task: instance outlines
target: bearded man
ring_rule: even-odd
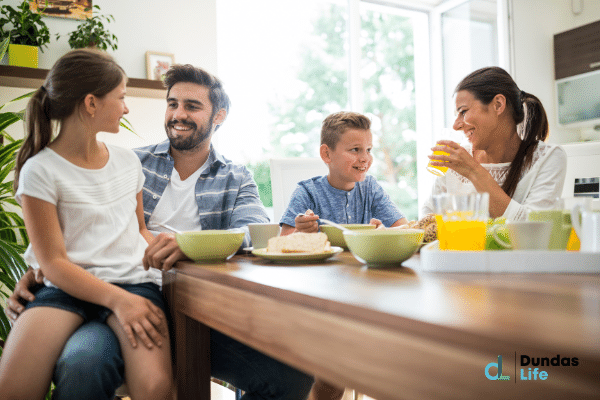
[[[212,135],[225,120],[229,109],[229,99],[219,79],[203,70],[189,65],[175,65],[167,71],[164,82],[167,89],[167,108],[165,116],[165,129],[169,140],[155,145],[134,149],[141,161],[146,180],[143,189],[143,202],[146,226],[156,237],[146,250],[143,266],[169,270],[177,261],[187,259],[177,245],[173,234],[165,232],[159,225],[172,226],[179,230],[219,229],[242,228],[247,232],[242,247],[251,246],[247,223],[270,221],[259,198],[257,186],[250,173],[244,166],[234,164],[216,152],[211,143]],[[108,326],[91,321],[82,325],[68,341],[57,363],[53,378],[56,385],[52,399],[113,399],[116,390],[124,381],[123,361],[117,337]],[[291,400],[306,399],[315,379],[263,354],[215,330],[210,330],[211,376],[227,382],[244,391],[244,399],[270,399]],[[34,295],[30,290],[42,278],[29,271],[21,278],[7,303],[6,315],[14,321],[23,310],[22,300],[32,300]]]

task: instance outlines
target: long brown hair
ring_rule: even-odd
[[[102,51],[89,49],[78,49],[69,52],[60,58],[49,71],[44,83],[33,95],[27,105],[25,121],[25,139],[17,156],[15,169],[14,190],[17,190],[20,170],[28,159],[35,155],[49,144],[53,138],[52,121],[60,122],[75,112],[77,107],[89,93],[101,98],[119,85],[125,77],[124,71],[114,60],[111,56]]]
[[[512,197],[524,169],[531,164],[538,141],[545,141],[548,136],[548,122],[545,110],[540,100],[532,94],[520,90],[512,78],[504,69],[497,67],[487,67],[475,71],[468,75],[456,86],[455,93],[465,90],[472,94],[475,98],[485,105],[489,105],[497,94],[502,94],[506,99],[507,106],[510,110],[515,123],[518,127],[522,141],[515,157],[511,164],[507,177],[502,188],[507,195]]]

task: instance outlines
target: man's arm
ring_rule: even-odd
[[[244,242],[241,247],[249,247],[251,243],[247,225],[250,223],[266,223],[270,222],[269,218],[259,196],[257,185],[248,170],[244,168],[244,174],[235,201],[228,228],[242,228],[245,232]]]
[[[32,288],[37,284],[43,284],[43,274],[40,269],[29,268],[16,284],[14,291],[7,300],[6,304],[5,313],[10,320],[14,322],[24,310],[23,302],[28,301],[32,301],[36,298],[30,290]]]

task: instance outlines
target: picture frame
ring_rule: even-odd
[[[29,2],[31,10],[34,12],[45,16],[63,18],[82,20],[92,17],[93,0],[31,0]]]
[[[163,80],[164,75],[170,66],[174,64],[174,55],[170,53],[159,52],[151,51],[146,51],[146,71],[147,79],[152,80]]]

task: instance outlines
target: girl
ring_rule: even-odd
[[[119,339],[125,363],[125,375],[131,397],[135,399],[163,399],[169,396],[172,384],[170,346],[162,296],[156,282],[158,271],[143,269],[142,259],[147,242],[153,239],[144,222],[141,193],[144,178],[138,157],[132,151],[98,142],[96,136],[99,131],[118,133],[121,117],[129,112],[124,102],[126,83],[125,73],[108,54],[91,50],[74,50],[59,59],[50,71],[43,86],[37,90],[29,102],[27,112],[26,138],[17,158],[15,174],[16,199],[21,204],[26,227],[31,243],[25,254],[26,261],[34,268],[40,268],[45,277],[45,284],[12,328],[0,360],[0,399],[42,399],[48,389],[55,364],[67,339],[86,320],[107,323]],[[58,122],[58,135],[53,139],[53,122]]]

